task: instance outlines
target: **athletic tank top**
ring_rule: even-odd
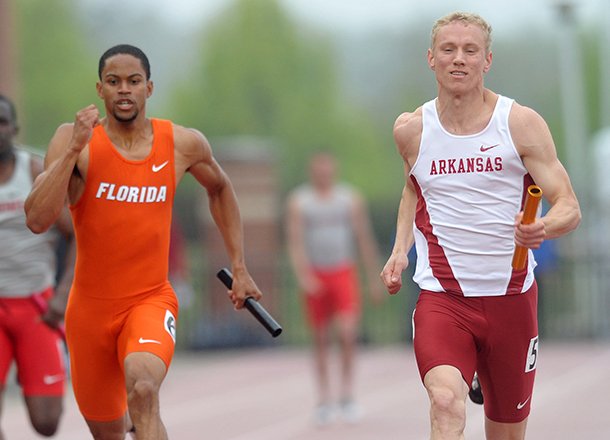
[[[309,261],[316,269],[329,269],[354,262],[354,250],[353,245],[354,235],[352,223],[353,191],[347,184],[340,184],[336,185],[329,197],[321,198],[309,184],[297,188],[296,195],[301,210],[303,222],[305,247]]]
[[[522,208],[527,187],[533,183],[516,149],[509,131],[508,119],[514,101],[500,95],[489,123],[480,133],[469,135],[453,135],[442,127],[437,113],[435,100],[427,102],[422,109],[423,128],[419,154],[409,176],[418,196],[414,228],[417,257],[414,280],[422,289],[468,296],[496,296],[522,293],[530,287],[534,280],[533,270],[536,264],[530,249],[526,269],[514,272],[511,265],[514,248],[514,217]]]
[[[152,119],[153,142],[150,154],[144,160],[128,160],[112,144],[102,126],[95,127],[89,146],[89,162],[84,190],[80,198],[71,208],[77,243],[77,255],[72,293],[91,297],[114,299],[132,296],[151,291],[165,284],[168,278],[168,258],[172,207],[175,189],[174,143],[171,121]]]
[[[34,234],[26,227],[26,218],[24,210],[24,203],[32,187],[33,177],[31,173],[31,154],[23,150],[15,149],[16,161],[14,171],[9,181],[0,185],[0,297],[25,297],[42,291],[52,286],[54,282],[56,263],[54,246],[58,235],[54,229],[42,234]]]

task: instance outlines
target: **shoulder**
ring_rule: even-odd
[[[534,128],[546,127],[546,123],[541,115],[533,109],[524,105],[522,105],[515,101],[511,109],[508,119],[511,131],[515,130],[518,131],[526,130]]]
[[[365,198],[362,192],[356,187],[351,184],[343,182],[338,185],[338,190],[341,196],[352,209],[359,211],[365,207],[366,203]]]
[[[60,125],[59,125],[55,132],[54,138],[55,137],[69,137],[73,134],[74,123],[64,123]]]
[[[301,184],[291,190],[288,194],[288,203],[295,205],[299,205],[302,201],[304,199],[311,193],[311,190],[307,184]]]
[[[422,107],[420,107],[413,112],[406,112],[399,115],[394,124],[393,132],[394,136],[397,141],[407,141],[412,138],[420,136],[423,128],[422,117]]]
[[[422,107],[418,107],[415,111],[411,112],[405,112],[399,115],[396,120],[394,124],[394,131],[421,131],[422,125]]]
[[[209,147],[209,143],[206,137],[198,130],[193,128],[185,127],[172,122],[174,135],[174,140],[175,144],[184,147]]]
[[[551,135],[547,124],[543,117],[537,112],[531,108],[514,102],[509,115],[509,127],[512,138],[518,148],[524,146],[526,147],[530,145],[537,144],[543,139]]]
[[[204,160],[210,160],[212,156],[211,146],[207,138],[199,130],[182,126],[175,123],[173,123],[174,143],[175,150],[180,154],[191,159],[189,162]]]
[[[46,156],[54,157],[59,154],[67,148],[69,140],[71,139],[74,129],[74,123],[64,123],[58,126],[50,142],[48,147]]]
[[[399,115],[395,122],[393,132],[394,139],[398,150],[402,157],[406,160],[410,157],[412,160],[417,154],[421,138],[423,128],[422,115],[422,107],[420,107],[413,112],[406,112]]]
[[[348,198],[351,200],[357,199],[362,197],[359,189],[352,184],[344,181],[337,183],[335,188],[336,194],[342,197]]]

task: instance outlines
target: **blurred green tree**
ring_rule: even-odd
[[[17,26],[17,48],[19,55],[20,86],[23,105],[18,110],[21,125],[24,129],[21,138],[23,142],[38,148],[45,149],[57,126],[63,122],[72,121],[77,110],[97,100],[95,93],[96,64],[95,56],[87,51],[86,41],[82,36],[87,34],[79,27],[78,4],[75,0],[48,1],[44,0],[23,0],[16,2]]]
[[[223,12],[203,34],[199,59],[201,64],[195,68],[189,80],[179,87],[173,102],[172,114],[186,124],[199,128],[213,141],[216,136],[251,135],[271,138],[276,145],[283,190],[287,190],[305,178],[307,157],[315,150],[332,150],[341,160],[343,177],[361,188],[370,197],[383,196],[393,175],[399,182],[402,177],[400,167],[389,173],[383,168],[394,163],[396,154],[391,141],[391,122],[381,131],[374,126],[367,114],[345,98],[337,71],[337,64],[329,39],[311,32],[303,33],[276,0],[237,0],[230,8]],[[392,203],[397,200],[398,189],[396,194],[392,194]]]

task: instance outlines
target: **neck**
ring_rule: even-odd
[[[8,148],[3,150],[0,150],[0,164],[11,163],[15,160],[15,153],[14,148],[12,145]]]
[[[112,118],[106,118],[102,123],[108,136],[115,145],[125,150],[129,150],[138,145],[137,143],[148,136],[150,127],[152,126],[150,120],[143,118],[138,118],[130,122],[124,122],[118,121]]]
[[[329,186],[326,185],[322,186],[314,186],[314,189],[317,194],[321,197],[327,197],[332,193],[334,186],[332,185]]]
[[[485,89],[481,89],[473,93],[464,94],[446,93],[440,93],[436,104],[439,118],[443,127],[452,133],[460,135],[463,134],[471,134],[478,131],[484,127],[481,127],[482,120],[487,121],[488,117],[485,109],[489,108],[491,101],[495,102],[493,93]]]

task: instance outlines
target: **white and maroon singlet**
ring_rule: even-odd
[[[435,100],[424,103],[422,110],[423,131],[418,157],[409,175],[418,197],[414,228],[415,243],[418,258],[413,279],[421,289],[473,297],[506,295],[523,293],[533,284],[536,263],[530,249],[526,269],[514,272],[511,263],[514,247],[514,217],[522,208],[527,187],[533,182],[518,153],[509,132],[508,118],[514,100],[499,96],[492,116],[487,126],[481,132],[470,135],[454,135],[443,129],[438,116]]]

